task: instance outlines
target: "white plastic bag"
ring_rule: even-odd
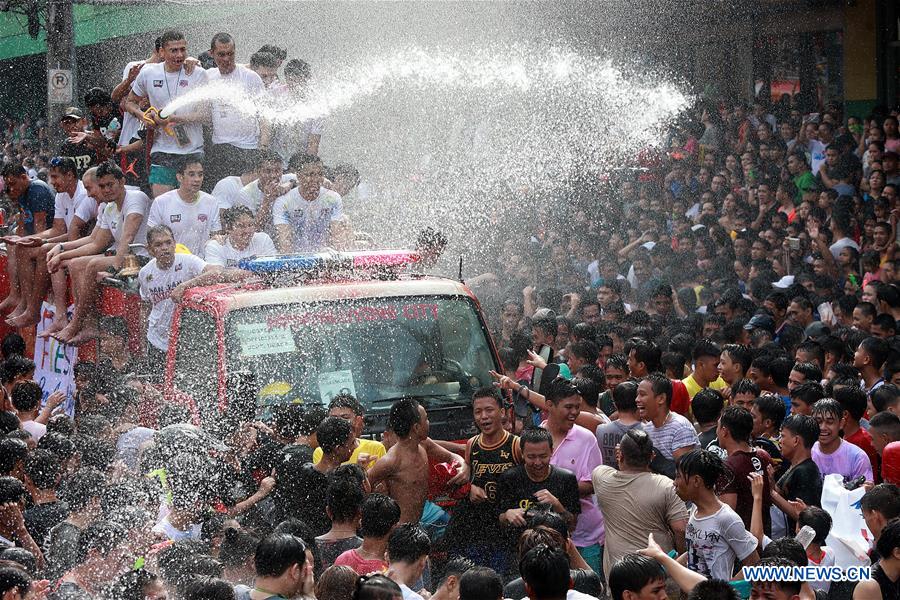
[[[863,486],[850,492],[844,488],[842,475],[829,473],[824,480],[821,501],[822,508],[832,516],[832,527],[825,544],[835,552],[835,565],[844,568],[851,566],[865,566],[870,564],[868,553],[873,537],[865,523],[860,506],[860,501],[865,492]]]

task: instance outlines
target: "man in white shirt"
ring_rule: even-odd
[[[179,299],[184,290],[195,285],[204,285],[198,278],[201,274],[218,272],[220,268],[206,263],[196,255],[175,253],[176,242],[171,229],[162,223],[148,228],[148,247],[152,260],[141,268],[138,276],[141,299],[149,305],[147,336],[148,346],[148,364],[157,368],[151,372],[160,373],[165,363],[165,358],[168,348],[168,339],[175,307],[173,297]]]
[[[263,232],[256,232],[256,220],[251,210],[243,205],[224,210],[222,218],[227,235],[224,241],[212,239],[207,242],[205,253],[205,259],[207,263],[227,267],[235,267],[241,259],[257,256],[270,256],[278,253],[270,236]]]
[[[403,600],[423,600],[422,596],[409,586],[415,586],[421,578],[426,566],[431,547],[430,537],[419,525],[411,523],[405,523],[396,527],[389,536],[386,554],[389,562],[389,567],[386,575],[400,586],[403,596]]]
[[[266,122],[256,114],[249,114],[227,102],[212,101],[210,106],[212,126],[212,145],[207,163],[210,182],[216,182],[227,175],[242,175],[255,161],[255,151],[259,148],[266,148],[269,143],[269,128]],[[254,99],[264,92],[264,85],[260,76],[251,69],[235,63],[235,42],[229,33],[217,33],[212,39],[210,52],[217,66],[207,72],[208,80],[214,84],[226,85],[234,89],[235,99]]]
[[[150,105],[160,111],[177,99],[206,84],[208,79],[206,71],[195,67],[190,74],[186,72],[184,63],[188,55],[184,35],[175,31],[167,31],[160,38],[163,63],[144,65],[136,77],[125,103],[125,110],[145,122],[146,127],[154,131],[154,140],[151,149],[151,167],[149,180],[153,197],[177,187],[176,165],[187,154],[202,154],[204,141],[201,121],[206,117],[201,105],[193,104],[181,107],[164,120],[157,112],[151,112],[146,118],[140,107],[142,102],[149,101]]]
[[[50,160],[49,176],[51,184],[56,191],[53,222],[50,228],[25,237],[9,236],[6,240],[7,244],[15,245],[17,249],[17,266],[22,296],[26,303],[22,312],[15,312],[6,320],[9,325],[16,328],[29,327],[40,321],[40,311],[50,278],[47,268],[47,253],[56,244],[69,239],[69,227],[75,215],[75,208],[87,194],[84,186],[78,178],[76,161],[70,157],[56,157]],[[62,298],[56,298],[56,305],[65,306],[65,284],[61,290],[54,289],[54,294],[61,293]]]
[[[322,162],[316,155],[300,154],[291,158],[292,168],[297,174],[298,186],[276,200],[272,209],[273,221],[276,231],[276,243],[281,253],[317,251],[330,243],[332,222],[339,220],[343,215],[342,202],[338,194],[322,187],[324,180]]]
[[[297,184],[297,176],[293,173],[283,173],[282,163],[278,154],[272,151],[260,151],[257,172],[258,178],[244,186],[235,200],[234,206],[242,205],[247,207],[255,213],[257,221],[257,229],[265,232],[272,236],[275,232],[273,225],[272,210],[277,199],[291,191]]]
[[[292,156],[298,153],[305,153],[318,155],[321,136],[325,129],[324,119],[320,117],[297,122],[285,123],[278,126],[273,141],[273,147],[282,158],[284,166],[288,166]],[[311,74],[311,67],[305,62],[298,59],[293,59],[286,64],[284,69],[285,85],[278,89],[273,89],[273,100],[285,109],[306,98]]]
[[[146,217],[151,200],[140,190],[126,190],[124,172],[116,165],[107,161],[97,168],[97,181],[101,196],[106,202],[98,218],[97,225],[90,236],[73,242],[69,241],[57,244],[52,257],[48,262],[48,268],[52,273],[62,266],[68,268],[75,283],[75,309],[71,322],[61,330],[51,327],[40,334],[45,337],[51,335],[65,344],[78,345],[98,336],[95,305],[98,289],[96,273],[108,271],[109,266],[118,271],[123,265],[125,256],[131,252],[130,243],[146,244]],[[107,257],[103,254],[111,246],[115,247],[115,255]],[[138,254],[147,254],[142,250],[137,250]]]
[[[200,190],[204,177],[204,165],[189,155],[180,166],[176,175],[179,183],[178,189],[167,192],[159,196],[153,201],[148,218],[148,226],[165,225],[172,229],[177,244],[183,244],[192,254],[204,258],[206,245],[212,234],[220,230],[217,201],[213,196]]]

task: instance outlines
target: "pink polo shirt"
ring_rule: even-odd
[[[565,469],[574,473],[578,481],[592,483],[592,474],[594,469],[603,463],[596,436],[587,429],[575,424],[560,445],[554,448],[550,463],[556,467]],[[603,516],[596,504],[594,494],[580,498],[581,513],[578,517],[575,530],[572,534],[573,543],[578,547],[584,547],[596,544],[604,545],[605,529]],[[546,429],[546,421],[541,425]]]

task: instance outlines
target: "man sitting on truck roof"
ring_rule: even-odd
[[[18,281],[20,282],[22,298],[18,309],[12,313],[7,321],[13,327],[26,327],[36,324],[40,319],[41,306],[48,287],[49,279],[46,257],[49,250],[58,242],[77,239],[78,230],[70,230],[78,205],[88,196],[85,187],[78,178],[75,160],[69,157],[55,157],[50,162],[50,181],[56,191],[54,205],[54,213],[51,227],[23,237],[12,236],[5,239],[6,243],[15,245],[17,254]],[[65,297],[65,285],[60,289],[54,288],[54,295],[60,294]],[[56,298],[56,305],[65,308],[65,298],[60,299]]]
[[[84,275],[74,279],[76,302],[72,320],[60,332],[50,327],[41,334],[47,336],[51,335],[65,344],[77,345],[98,337],[96,305],[98,287],[96,274],[106,272],[109,267],[117,270],[123,267],[125,256],[131,253],[130,244],[146,244],[146,217],[150,204],[150,198],[138,189],[125,189],[125,177],[123,172],[115,163],[107,162],[97,167],[97,181],[101,196],[106,203],[102,212],[98,212],[97,225],[88,242],[81,244],[80,240],[58,244],[59,253],[54,255],[47,264],[51,274],[63,265]],[[109,257],[104,254],[111,247],[115,247],[115,254]],[[135,253],[146,256],[146,251],[141,248]]]
[[[298,186],[277,199],[272,208],[272,217],[276,232],[276,245],[281,253],[314,251],[330,245],[332,223],[339,220],[343,214],[341,197],[336,193],[323,187],[324,179],[321,159],[315,155],[299,154],[292,157],[290,163],[290,170],[296,172],[298,180]]]

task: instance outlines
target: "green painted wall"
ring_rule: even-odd
[[[76,4],[74,8],[76,46],[83,46],[95,44],[108,39],[220,19],[223,18],[222,8],[213,3],[185,5],[164,3],[150,5],[112,6]],[[25,18],[7,13],[0,13],[0,60],[44,53],[46,49],[45,34],[43,29],[36,40],[28,36]],[[254,9],[254,3],[236,3],[228,7],[229,19]]]

